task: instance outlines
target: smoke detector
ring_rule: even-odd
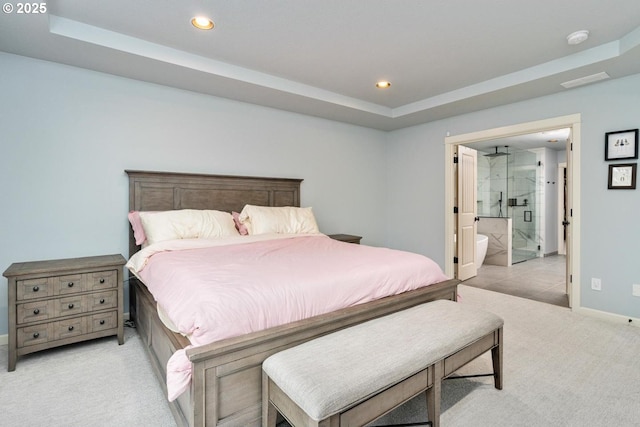
[[[567,41],[569,45],[576,45],[581,43],[588,39],[589,35],[589,31],[585,30],[581,30],[572,33],[567,36]]]

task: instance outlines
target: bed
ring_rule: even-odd
[[[446,280],[429,286],[286,324],[188,349],[186,354],[191,364],[191,382],[188,390],[173,401],[168,403],[178,426],[259,426],[261,422],[261,363],[271,354],[319,336],[377,317],[436,299],[456,300],[457,280]],[[139,171],[126,170],[129,177],[129,193],[130,211],[163,211],[183,209],[212,209],[229,212],[240,212],[246,204],[262,206],[300,206],[300,179],[269,178]],[[189,346],[189,340],[182,335],[169,330],[159,318],[154,298],[142,282],[130,276],[130,317],[135,323],[161,387],[166,395],[166,363],[176,351]],[[133,232],[130,231],[130,257],[139,251]]]

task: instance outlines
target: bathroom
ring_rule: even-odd
[[[558,214],[559,193],[564,183],[558,181],[558,165],[564,161],[567,152],[544,147],[529,148],[513,140],[512,144],[498,145],[479,149],[477,159],[477,215],[479,219],[477,230],[479,243],[477,266],[484,264],[509,266],[539,257],[558,254]],[[481,257],[486,243],[485,259]]]

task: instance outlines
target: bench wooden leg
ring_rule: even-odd
[[[262,392],[263,396],[262,405],[262,427],[275,427],[277,423],[277,418],[278,412],[269,399],[269,378],[263,371],[262,376]]]
[[[503,386],[503,328],[499,328],[497,332],[498,334],[498,345],[491,350],[492,356],[492,360],[494,376],[494,383],[496,389],[502,390]]]
[[[277,422],[277,418],[278,412],[274,406],[270,402],[266,405],[267,407],[267,413],[265,417],[263,417],[263,427],[276,427]]]
[[[426,390],[428,421],[432,422],[432,427],[439,427],[441,398],[441,385],[444,374],[444,361],[438,361],[433,366],[433,377],[434,379],[433,386]]]

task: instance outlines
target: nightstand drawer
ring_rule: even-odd
[[[50,279],[53,284],[54,290],[54,295],[60,295],[71,294],[80,292],[84,291],[86,287],[84,282],[86,281],[82,274],[76,274],[74,275],[68,275],[51,277]]]
[[[53,287],[50,283],[48,278],[39,278],[23,280],[17,280],[17,294],[16,298],[18,301],[45,297],[54,295],[54,291]]]
[[[86,317],[81,317],[58,321],[53,324],[53,339],[58,340],[78,336],[86,333]]]
[[[95,332],[115,328],[118,326],[117,319],[117,311],[112,311],[110,312],[96,314],[90,317],[89,322],[89,332]]]
[[[17,329],[17,343],[18,347],[24,347],[33,345],[46,343],[50,340],[52,324],[44,324],[38,325],[25,327]]]
[[[43,301],[36,301],[17,305],[16,309],[17,323],[20,324],[45,320],[55,317],[55,300],[45,300]]]
[[[87,311],[87,300],[81,295],[75,295],[61,298],[54,300],[55,308],[55,313],[56,317],[60,317],[64,316],[80,314]]]
[[[118,284],[117,280],[118,276],[118,272],[115,270],[108,271],[104,271],[92,273],[91,272],[88,276],[89,285],[87,290],[98,290],[116,288]]]
[[[88,311],[95,311],[109,308],[113,308],[117,306],[117,291],[113,290],[114,291],[100,292],[86,295],[87,301],[87,305]]]

